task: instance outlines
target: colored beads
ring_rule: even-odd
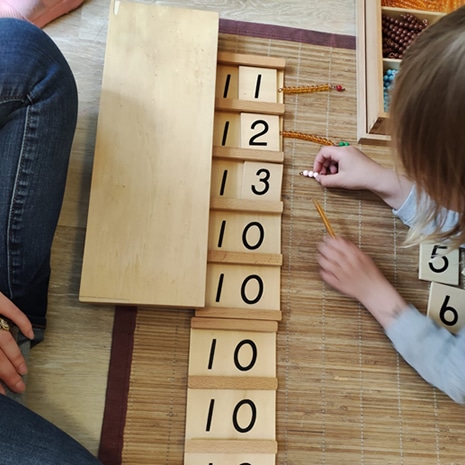
[[[411,13],[401,14],[399,19],[383,14],[382,17],[382,52],[384,58],[398,59],[402,59],[404,53],[408,47],[415,39],[428,25],[427,21],[422,21],[417,18]]]
[[[382,6],[409,9],[431,11],[447,13],[453,11],[459,7],[463,6],[463,0],[382,0]]]
[[[282,137],[287,138],[292,138],[304,140],[317,143],[321,145],[325,145],[332,146],[336,145],[335,143],[330,140],[329,139],[314,135],[299,132],[289,131],[282,131],[281,133]]]
[[[390,95],[393,83],[398,70],[394,69],[387,69],[383,77],[383,82],[384,104],[384,111],[387,112],[389,111],[390,101]]]
[[[307,170],[304,170],[299,173],[300,175],[305,177],[316,178],[318,176],[318,172],[315,172]]]
[[[296,94],[305,93],[322,92],[326,91],[335,90],[341,92],[346,89],[341,85],[321,84],[323,85],[310,85],[306,86],[286,87],[279,88],[278,91],[284,94]]]

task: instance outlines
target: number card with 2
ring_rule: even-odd
[[[456,333],[465,326],[465,290],[454,287],[432,282],[431,285],[428,304],[427,315],[439,324],[447,329],[452,333]]]
[[[240,120],[241,148],[248,148],[253,149],[279,151],[281,147],[280,132],[280,117],[276,115],[262,114],[240,113]]]

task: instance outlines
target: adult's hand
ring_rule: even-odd
[[[0,329],[0,379],[12,392],[23,392],[26,388],[21,376],[27,374],[27,365],[15,340],[10,330]],[[15,305],[4,295],[0,292],[0,315],[16,325],[25,336],[31,339],[34,337],[31,323],[21,310]],[[5,388],[0,384],[0,393],[5,395]]]

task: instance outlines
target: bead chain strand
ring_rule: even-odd
[[[322,92],[326,91],[335,90],[339,92],[345,91],[344,87],[340,85],[323,84],[321,85],[295,86],[296,87],[283,87],[278,89],[278,92],[285,94],[296,94],[305,93]]]
[[[339,92],[345,91],[344,87],[340,85],[323,84],[321,85],[298,86],[292,87],[283,87],[278,89],[278,91],[284,94],[295,94],[308,93],[321,92],[335,90]],[[331,146],[340,145],[350,145],[346,142],[341,142],[337,144],[326,138],[310,134],[293,131],[281,131],[280,133],[283,138],[293,138],[313,142],[322,145]]]
[[[336,144],[329,139],[322,137],[310,134],[292,131],[281,131],[280,133],[282,137],[287,138],[291,138],[303,140],[313,142],[321,145],[332,146],[348,146],[349,144],[348,142],[342,141]]]

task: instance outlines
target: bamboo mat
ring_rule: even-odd
[[[283,319],[278,330],[277,364],[279,383],[277,399],[278,464],[465,464],[465,410],[422,380],[396,353],[378,325],[358,304],[330,289],[320,281],[316,259],[316,249],[325,232],[310,197],[319,200],[338,234],[347,236],[373,257],[383,271],[408,300],[425,311],[429,285],[417,279],[418,250],[401,248],[407,230],[375,196],[365,192],[325,191],[313,180],[299,176],[299,170],[310,168],[319,147],[309,142],[286,139],[283,189],[284,211],[282,229],[282,251],[284,256],[281,289]],[[191,311],[181,311],[120,308],[115,321],[112,358],[100,455],[105,465],[182,464],[183,456],[187,372]],[[267,37],[267,28],[222,22],[219,50],[286,57],[285,84],[289,86],[327,83],[341,84],[347,89],[345,93],[330,92],[286,97],[285,129],[310,133],[356,145],[356,86],[354,38],[273,29]],[[382,164],[390,165],[389,149],[364,145],[363,149]],[[278,36],[283,32],[289,33],[285,40]]]

